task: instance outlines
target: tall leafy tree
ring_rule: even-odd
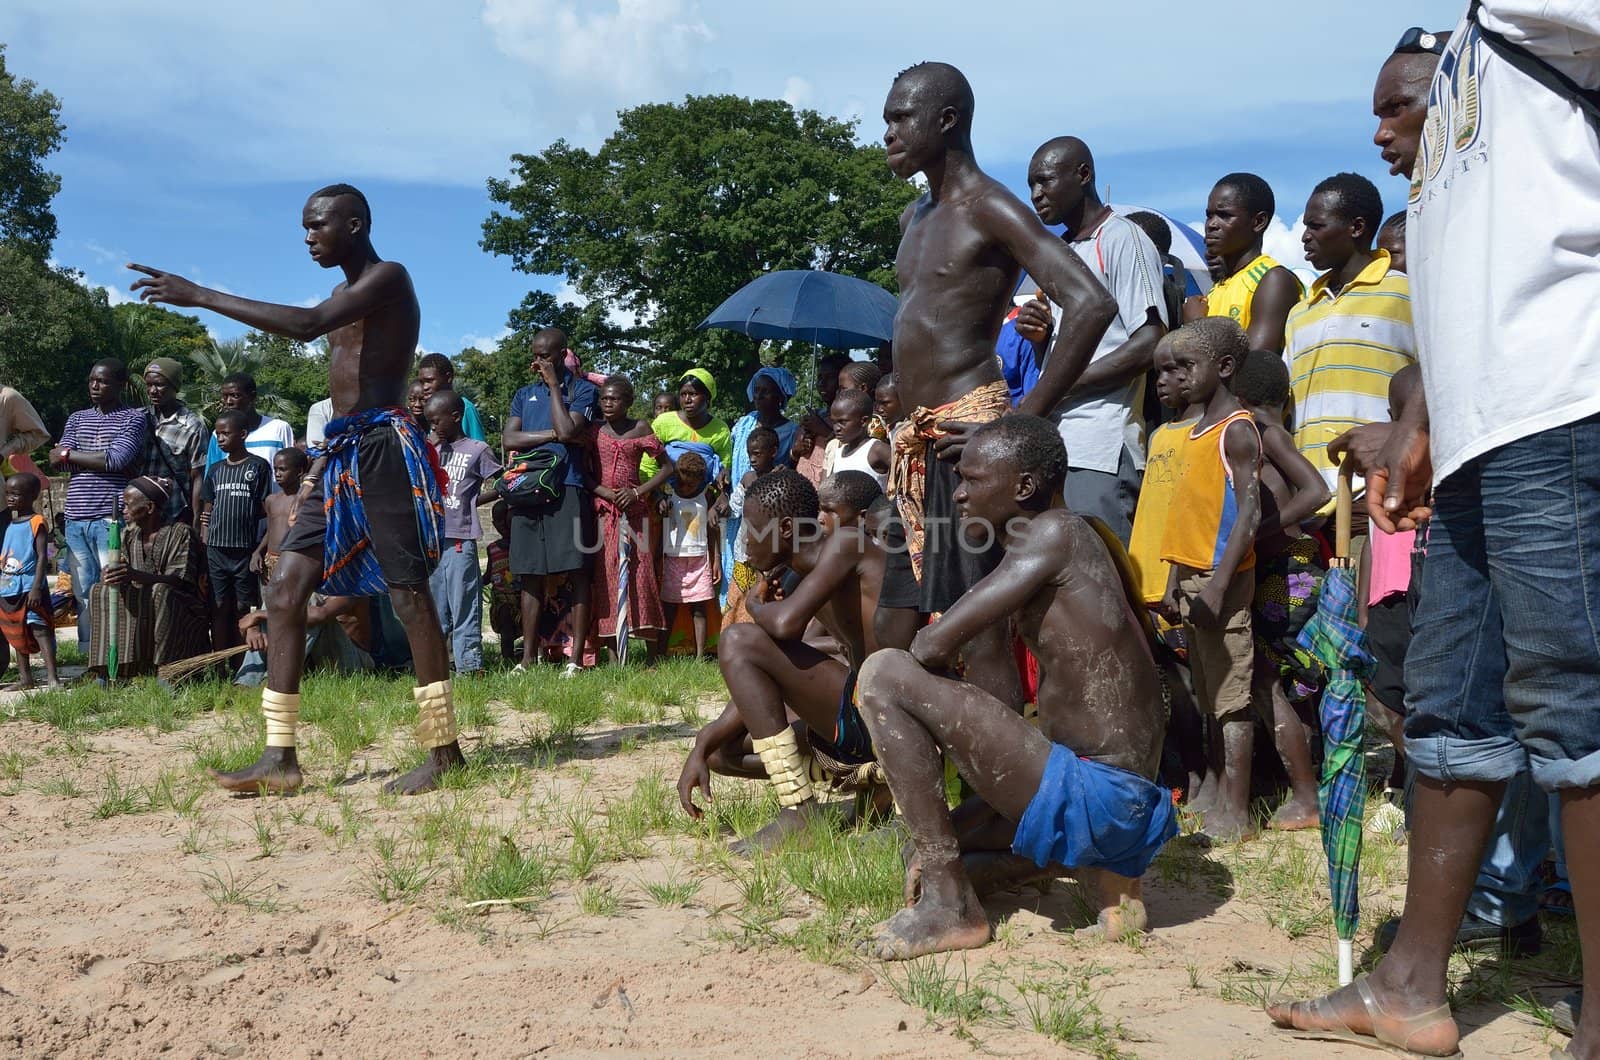
[[[60,101],[28,79],[19,79],[6,69],[4,45],[0,45],[0,241],[13,245],[41,264],[46,260],[57,233],[57,222],[50,205],[61,186],[60,176],[44,168],[43,160],[59,149],[66,129],[60,120]]]
[[[87,404],[86,380],[91,363],[106,355],[111,315],[103,289],[88,290],[71,271],[46,266],[15,244],[0,239],[0,382],[18,389],[32,402],[54,434],[59,432],[71,412]]]
[[[583,306],[531,295],[509,323],[517,331],[567,318],[572,336],[606,367],[627,369],[649,381],[674,377],[696,363],[714,372],[733,406],[742,401],[744,382],[757,365],[756,343],[730,332],[693,330],[710,310],[745,283],[772,269],[818,268],[866,278],[893,289],[893,258],[898,239],[898,217],[916,191],[890,174],[881,147],[859,144],[854,124],[776,101],[719,95],[637,107],[620,113],[618,130],[594,153],[559,140],[537,155],[513,155],[514,178],[489,181],[490,198],[499,206],[484,223],[482,245],[528,273],[565,278],[583,299]]]

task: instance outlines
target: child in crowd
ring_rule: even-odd
[[[872,402],[868,409],[867,426],[869,435],[876,440],[888,441],[889,423],[875,411],[876,391],[884,376],[883,372],[874,362],[860,361],[851,361],[840,370],[839,381],[839,393],[856,390],[864,392]]]
[[[678,405],[676,392],[662,390],[655,395],[652,401],[652,419],[668,412],[677,411]]]
[[[1254,538],[1260,523],[1260,436],[1251,416],[1226,386],[1248,350],[1243,329],[1227,318],[1209,317],[1188,324],[1162,338],[1154,355],[1157,372],[1172,376],[1185,403],[1201,406],[1201,415],[1185,439],[1163,539],[1162,559],[1172,565],[1162,610],[1182,621],[1196,696],[1208,726],[1208,763],[1201,789],[1190,805],[1205,816],[1204,830],[1215,839],[1238,839],[1253,831],[1249,808],[1250,772],[1254,723],[1250,715],[1254,650],[1249,613],[1255,586]]]
[[[891,430],[904,418],[904,410],[898,394],[897,379],[895,373],[890,373],[881,379],[874,393],[876,414],[883,420],[887,428]]]
[[[0,629],[17,657],[18,681],[5,690],[17,691],[35,688],[30,657],[38,652],[43,658],[47,686],[61,687],[56,668],[55,640],[52,622],[48,578],[47,544],[50,537],[45,519],[35,511],[41,488],[41,480],[33,474],[17,474],[5,479],[5,502],[11,519],[0,542]]]
[[[830,475],[817,490],[819,507],[819,520],[824,537],[843,527],[860,527],[876,540],[879,524],[890,508],[877,478],[867,473],[848,469]]]
[[[860,710],[916,850],[905,881],[909,906],[879,925],[867,951],[881,959],[910,959],[928,953],[982,946],[991,936],[974,871],[999,859],[1029,861],[1035,871],[1071,868],[1099,914],[1092,933],[1111,940],[1148,927],[1139,877],[1178,828],[1170,794],[1152,781],[1160,757],[1165,721],[1162,682],[1129,585],[1101,534],[1059,505],[1068,456],[1053,422],[1013,413],[976,430],[961,454],[956,502],[967,542],[995,534],[1004,544],[1000,565],[916,635],[911,651],[883,650],[869,658],[859,674]],[[949,672],[972,639],[1006,616],[1016,616],[1018,631],[1040,666],[1037,728],[1005,703]],[[946,800],[941,753],[956,764],[977,795],[951,812]]]
[[[706,604],[716,597],[715,587],[720,579],[720,548],[717,529],[711,524],[707,493],[708,477],[705,459],[697,453],[689,452],[677,457],[671,490],[660,502],[660,513],[664,522],[663,559],[661,594],[664,607],[664,629],[658,651],[664,653],[680,604],[690,604],[696,657],[705,657],[708,631]]]
[[[1301,533],[1300,524],[1313,517],[1329,498],[1329,491],[1318,469],[1298,451],[1283,423],[1290,393],[1290,376],[1281,356],[1252,350],[1234,376],[1231,390],[1252,416],[1260,433],[1264,460],[1261,469],[1261,525],[1256,538],[1256,589],[1251,618],[1256,651],[1253,688],[1255,708],[1268,718],[1275,746],[1291,783],[1291,796],[1270,820],[1269,827],[1281,830],[1316,828],[1319,822],[1317,779],[1311,760],[1311,728],[1299,716],[1296,707],[1314,709],[1319,680],[1299,664],[1296,637],[1316,609],[1318,587],[1325,570],[1318,541]]]
[[[1360,617],[1376,666],[1366,685],[1370,700],[1380,708],[1373,715],[1395,747],[1395,763],[1387,785],[1396,792],[1403,786],[1405,760],[1402,727],[1405,711],[1404,661],[1411,637],[1411,616],[1414,608],[1413,555],[1417,550],[1417,530],[1385,534],[1374,528],[1359,563]],[[1389,403],[1391,420],[1421,384],[1420,369],[1412,364],[1398,371],[1390,380]]]
[[[589,426],[589,453],[597,471],[588,484],[595,497],[602,548],[594,563],[591,598],[596,610],[596,637],[611,644],[614,658],[624,645],[617,645],[617,596],[625,541],[631,547],[628,564],[628,624],[631,635],[645,638],[651,659],[655,657],[661,633],[667,626],[663,612],[646,502],[672,474],[672,466],[650,425],[630,415],[636,392],[630,378],[614,373],[601,385],[598,402],[602,420]],[[656,459],[659,469],[652,479],[641,483],[641,459],[647,455]]]
[[[509,662],[517,659],[516,642],[521,633],[520,600],[520,580],[510,569],[509,535],[510,531],[510,511],[506,500],[496,500],[491,509],[491,520],[498,538],[487,547],[487,565],[483,582],[490,587],[490,626],[499,638],[502,658]]]
[[[1406,212],[1402,210],[1393,214],[1384,221],[1376,236],[1376,247],[1389,253],[1391,270],[1403,273],[1407,272],[1406,267],[1405,238],[1406,234]]]
[[[413,419],[426,436],[429,430],[429,424],[425,411],[425,407],[428,396],[426,386],[420,381],[413,381],[409,388],[407,396],[407,409]]]
[[[267,497],[264,503],[267,522],[267,530],[251,559],[251,570],[258,574],[259,584],[270,587],[272,573],[278,558],[280,545],[288,529],[289,514],[293,507],[297,492],[309,467],[309,458],[303,449],[289,446],[274,455],[272,462],[274,481],[278,490]]]
[[[439,390],[427,399],[424,411],[436,442],[439,461],[448,479],[444,497],[444,536],[439,563],[430,578],[430,589],[443,631],[449,638],[456,673],[470,674],[482,672],[482,597],[477,544],[482,535],[477,509],[483,483],[501,469],[493,450],[484,442],[464,436],[465,402],[454,390]]]
[[[760,477],[771,472],[775,465],[780,441],[777,432],[771,428],[758,426],[749,435],[746,442],[746,452],[751,466],[737,483],[733,484],[729,497],[730,513],[738,520],[739,532],[733,543],[733,552],[736,568],[732,575],[734,583],[743,588],[753,584],[753,574],[747,568],[747,554],[742,526],[744,501],[748,488]]]
[[[874,403],[869,391],[855,389],[841,389],[829,411],[836,438],[829,442],[825,451],[823,465],[823,477],[845,470],[858,470],[873,476],[881,489],[886,485],[891,456],[889,444],[872,436],[868,425]]]
[[[1173,495],[1176,489],[1182,451],[1189,433],[1199,419],[1202,409],[1186,401],[1179,386],[1177,373],[1155,373],[1154,389],[1161,405],[1177,418],[1152,429],[1149,440],[1146,468],[1139,494],[1128,549],[1128,555],[1144,605],[1157,611],[1166,594],[1171,566],[1162,559],[1162,544]]]
[[[224,458],[207,469],[201,491],[202,511],[200,519],[207,560],[213,608],[213,644],[218,650],[242,643],[238,624],[240,616],[261,603],[258,579],[253,561],[261,538],[261,526],[266,513],[264,502],[272,487],[273,470],[266,460],[246,451],[250,415],[239,409],[226,409],[217,418],[213,433]]]

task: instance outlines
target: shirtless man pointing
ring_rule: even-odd
[[[338,183],[311,194],[301,219],[311,259],[323,267],[343,269],[345,279],[324,302],[309,308],[262,303],[204,288],[176,275],[141,265],[128,266],[146,275],[131,287],[146,301],[212,310],[258,329],[304,342],[326,335],[330,352],[330,394],[335,417],[295,500],[267,596],[271,635],[264,707],[268,744],[257,763],[233,773],[213,773],[222,787],[239,792],[290,792],[303,783],[296,748],[307,601],[319,585],[337,597],[388,594],[408,635],[417,679],[418,739],[428,755],[422,764],[389,784],[388,789],[409,795],[434,789],[442,772],[465,763],[456,738],[446,650],[427,583],[443,539],[438,467],[422,435],[402,407],[419,331],[420,311],[408,273],[401,264],[380,260],[370,243],[370,209],[360,190]]]
[[[959,540],[953,496],[957,481],[955,462],[972,429],[1009,411],[1009,394],[994,353],[996,338],[1023,268],[1063,310],[1063,332],[1051,356],[1065,360],[1064,385],[1070,386],[1086,366],[1101,333],[1117,311],[1113,299],[1067,245],[1044,228],[1030,208],[978,168],[971,143],[973,93],[964,75],[948,63],[921,63],[897,76],[883,108],[888,164],[897,177],[926,176],[929,188],[901,215],[902,239],[896,261],[901,296],[893,334],[899,394],[909,415],[895,434],[891,487],[904,515],[907,549],[892,548],[876,624],[881,645],[908,648],[920,615],[943,612],[999,562],[998,545],[979,550]],[[1007,704],[1020,702],[1007,622],[986,629],[963,651],[967,678]]]

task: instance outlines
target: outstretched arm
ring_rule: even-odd
[[[180,276],[131,262],[127,267],[145,275],[130,288],[147,302],[208,309],[266,332],[306,342],[367,317],[400,298],[410,296],[410,283],[403,267],[393,262],[378,262],[369,267],[353,284],[339,286],[328,299],[311,308],[281,305],[247,299],[200,286]]]
[[[918,631],[909,650],[919,663],[930,668],[947,668],[969,642],[1014,616],[1070,559],[1071,543],[1066,530],[1061,525],[1039,526],[1037,519],[1021,540],[1014,541],[995,570],[978,582],[936,621]]]

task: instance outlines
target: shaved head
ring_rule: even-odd
[[[906,91],[915,104],[930,104],[941,111],[948,108],[957,112],[957,129],[970,132],[975,105],[973,90],[965,76],[955,66],[940,62],[922,62],[904,70],[895,79],[894,86]]]
[[[1082,165],[1088,165],[1092,181],[1094,162],[1091,151],[1085,142],[1074,136],[1058,136],[1042,144],[1035,152],[1033,158],[1037,163],[1052,162],[1056,167],[1075,169]]]

